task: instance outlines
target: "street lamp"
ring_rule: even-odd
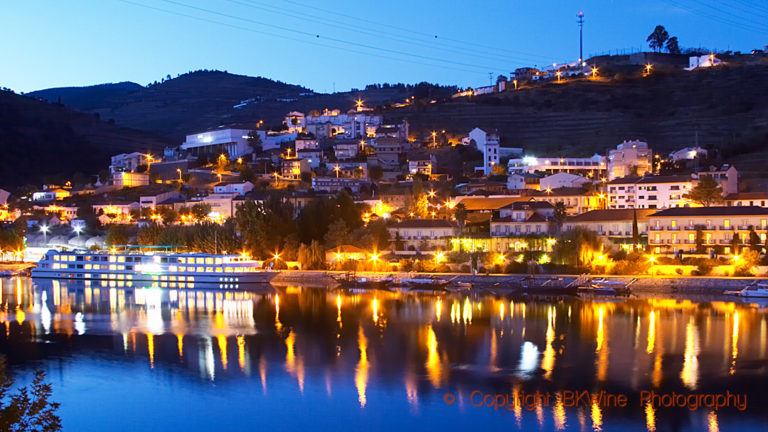
[[[433,147],[436,147],[436,131],[433,131],[432,130],[431,135],[433,139]]]
[[[592,67],[591,72],[592,74],[592,78],[596,78],[598,70],[598,68],[596,67]]]
[[[177,168],[176,170],[178,174],[179,178],[179,179],[180,184],[183,180],[182,179],[182,173],[181,169]]]
[[[337,164],[334,168],[335,174],[336,172],[336,177],[339,178],[340,166],[338,165]]]
[[[652,65],[650,64],[646,64],[645,67],[645,74],[648,75],[650,74],[652,67]]]
[[[150,154],[146,154],[147,162],[147,172],[150,172],[151,168],[151,164],[153,160],[154,160],[152,155]]]
[[[79,238],[81,232],[83,228],[83,227],[78,225],[79,226],[75,226],[73,229],[76,233]]]
[[[557,77],[557,81],[558,83],[561,82],[561,77],[562,73],[561,71],[557,71],[556,73]]]
[[[49,232],[50,228],[49,226],[45,225],[41,225],[40,229],[42,232],[44,236],[44,241],[47,245],[47,233]]]

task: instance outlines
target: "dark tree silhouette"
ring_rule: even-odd
[[[678,37],[674,36],[668,39],[665,46],[667,50],[670,54],[680,54],[681,52],[678,41]]]
[[[661,25],[657,25],[653,32],[648,36],[647,41],[650,47],[651,48],[658,52],[664,47],[664,43],[669,39],[669,35],[665,28]]]

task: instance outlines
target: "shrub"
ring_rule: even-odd
[[[469,265],[467,264],[463,264],[459,266],[459,272],[462,273],[470,273],[471,271],[471,269]]]
[[[713,266],[709,263],[705,261],[704,261],[702,262],[701,262],[697,265],[696,274],[700,276],[704,276],[710,274],[713,268]]]

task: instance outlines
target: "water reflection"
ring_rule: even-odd
[[[181,375],[187,383],[214,383],[240,389],[251,398],[258,394],[263,404],[271,400],[312,401],[314,407],[333,407],[344,412],[401,412],[405,418],[439,419],[436,424],[458,425],[466,418],[524,429],[535,427],[545,430],[604,430],[727,429],[739,413],[732,411],[678,411],[638,404],[622,411],[603,407],[595,399],[602,389],[635,397],[640,390],[716,392],[728,390],[748,393],[759,401],[768,377],[766,306],[762,304],[722,302],[717,299],[637,298],[625,301],[581,300],[544,300],[444,293],[440,295],[386,292],[352,293],[300,288],[279,289],[267,288],[256,291],[174,290],[77,284],[56,281],[34,284],[28,279],[3,279],[0,345],[13,364],[62,356],[83,363],[83,356],[128,363],[140,361],[151,374]],[[594,398],[575,408],[557,394],[549,404],[527,409],[516,397],[536,391],[587,390]],[[473,390],[510,395],[510,409],[496,410],[473,407],[469,396]],[[762,429],[767,423],[758,403],[750,404],[747,428]],[[308,409],[293,415],[314,427]],[[456,403],[448,406],[443,400],[444,391],[456,395]],[[256,392],[246,390],[255,382]]]

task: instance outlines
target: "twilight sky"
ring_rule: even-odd
[[[523,0],[396,0],[378,1],[327,0],[322,2],[306,0],[29,0],[6,3],[0,28],[3,56],[0,68],[0,85],[24,92],[51,87],[88,85],[108,82],[133,81],[143,85],[166,76],[197,69],[218,69],[240,74],[262,76],[305,86],[320,92],[340,91],[376,82],[434,82],[464,86],[488,85],[490,72],[508,74],[517,67],[574,61],[578,58],[577,12],[585,12],[584,43],[585,57],[609,51],[648,49],[645,40],[656,24],[663,24],[672,36],[678,36],[681,47],[700,47],[748,51],[768,45],[768,3],[750,0]]]

